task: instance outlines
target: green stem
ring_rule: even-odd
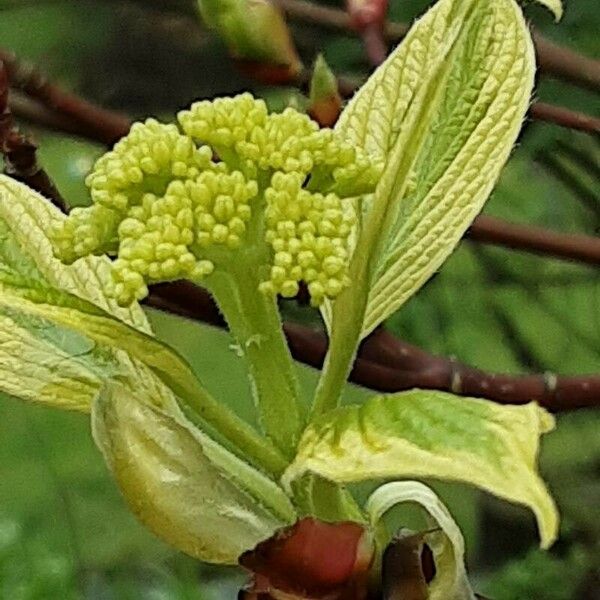
[[[287,458],[292,458],[303,427],[303,421],[297,379],[294,364],[282,330],[276,299],[261,293],[258,289],[261,279],[255,261],[240,259],[236,265],[232,265],[228,271],[221,270],[213,275],[207,283],[225,317],[240,353],[246,361],[260,423],[266,435]]]
[[[185,382],[171,382],[171,386],[180,399],[181,407],[189,420],[204,430],[208,427],[219,437],[219,441],[237,456],[270,475],[277,481],[288,465],[288,461],[279,450],[257,432],[247,423],[231,412],[206,392],[199,383],[190,385]]]
[[[326,412],[337,407],[340,401],[341,395],[355,359],[361,337],[362,327],[368,296],[368,260],[357,260],[351,267],[350,277],[352,281],[359,281],[362,285],[350,286],[336,299],[333,310],[332,321],[335,325],[331,332],[328,349],[320,379],[316,390],[311,413],[311,420]]]

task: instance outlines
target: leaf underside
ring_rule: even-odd
[[[220,446],[189,423],[176,408],[160,409],[146,397],[142,400],[134,391],[118,384],[108,384],[94,403],[92,411],[92,428],[94,437],[134,514],[157,535],[175,547],[199,559],[215,563],[236,564],[239,556],[273,534],[278,529],[295,521],[295,513],[287,496],[275,483]]]

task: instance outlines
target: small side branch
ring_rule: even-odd
[[[577,130],[592,134],[600,134],[600,119],[587,114],[578,112],[562,107],[538,101],[532,104],[530,111],[530,116],[534,119],[540,121],[550,122],[569,129]]]
[[[64,90],[50,82],[42,73],[35,68],[18,60],[13,53],[0,48],[0,60],[4,62],[7,71],[11,86],[21,90],[28,96],[40,102],[43,106],[77,122],[82,129],[99,141],[106,144],[112,144],[127,132],[129,125],[129,119],[121,114],[100,107]]]
[[[4,172],[14,178],[23,182],[40,192],[61,210],[66,211],[66,204],[55,185],[37,161],[37,145],[27,136],[19,132],[15,124],[8,104],[9,90],[9,75],[4,63],[0,59],[0,151],[4,159]]]
[[[480,215],[475,219],[466,236],[472,240],[553,257],[563,260],[569,260],[586,263],[592,265],[600,265],[600,238],[574,234],[563,234],[543,228],[527,225],[520,225],[512,223],[486,215]]]

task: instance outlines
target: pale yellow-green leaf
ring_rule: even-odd
[[[373,156],[387,159],[385,171],[363,219],[363,231],[358,238],[354,261],[357,280],[353,286],[369,286],[361,335],[366,335],[417,291],[447,258],[485,202],[515,142],[530,100],[535,68],[533,48],[529,32],[520,9],[513,0],[440,0],[411,29],[405,39],[359,91],[344,111],[335,129],[354,145],[362,146]]]
[[[562,20],[563,12],[563,5],[561,0],[534,0],[544,6],[553,13],[556,21]]]
[[[106,257],[89,256],[71,265],[65,265],[54,257],[49,235],[52,225],[65,219],[65,215],[39,194],[24,184],[0,173],[0,285],[28,281],[38,289],[52,288],[67,292],[91,303],[124,322],[146,333],[152,332],[140,304],[134,303],[128,308],[119,307],[114,300],[107,298],[104,294],[105,284],[110,278],[110,260]]]
[[[431,528],[440,529],[426,535],[426,541],[433,553],[435,564],[435,576],[429,584],[429,600],[476,600],[467,578],[464,562],[464,540],[460,530],[445,506],[433,491],[424,484],[414,481],[388,483],[377,488],[369,498],[365,508],[370,518],[372,526],[375,528],[386,512],[398,504],[405,503],[416,503],[428,513]]]
[[[101,385],[100,365],[96,363],[93,352],[94,344],[87,339],[57,327],[50,323],[37,319],[26,319],[17,313],[12,315],[0,314],[0,389],[4,392],[28,401],[42,403],[71,410],[89,411],[91,401],[97,393]]]
[[[92,424],[94,437],[132,510],[149,529],[173,546],[201,560],[217,563],[236,564],[241,553],[268,538],[278,529],[294,522],[295,512],[285,493],[272,481],[227,451],[187,422],[180,412],[161,410],[126,387],[116,384],[108,384],[93,405]]]
[[[161,399],[160,406],[174,406],[175,398],[157,378],[150,369],[121,350],[99,345],[86,336],[38,316],[34,316],[13,307],[1,306],[0,311],[0,389],[4,392],[25,400],[65,409],[90,412],[92,402],[106,379],[116,379],[139,391]]]
[[[296,457],[284,475],[286,486],[309,471],[336,482],[347,483],[371,479],[404,477],[437,478],[469,483],[507,500],[528,506],[536,515],[543,547],[549,546],[557,536],[558,516],[552,499],[537,472],[537,459],[540,435],[553,429],[553,418],[534,403],[522,406],[504,406],[484,400],[460,397],[443,392],[414,390],[393,395],[375,396],[362,405],[339,408],[323,415],[308,426],[300,442]]]

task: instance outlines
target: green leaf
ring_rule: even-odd
[[[151,398],[141,398],[132,390],[118,384],[108,384],[93,405],[92,416],[93,435],[131,509],[145,525],[171,545],[199,559],[216,563],[236,564],[242,552],[254,548],[257,543],[271,537],[276,530],[294,522],[296,516],[288,497],[275,483],[230,453],[190,424],[178,410],[164,411],[150,403]]]
[[[362,335],[366,335],[417,291],[447,258],[485,202],[515,142],[529,103],[535,70],[533,48],[529,32],[520,9],[513,0],[440,0],[410,31],[406,38],[360,90],[344,111],[336,128],[352,144],[363,147],[373,156],[387,160],[386,168],[373,199],[368,203],[354,258],[354,285],[368,287]]]
[[[365,517],[350,492],[345,488],[328,480],[313,474],[309,473],[292,482],[292,496],[296,507],[301,517],[314,517],[327,522],[337,522],[344,521],[365,522]]]
[[[338,483],[346,483],[378,478],[429,477],[469,483],[507,500],[525,505],[535,513],[540,531],[542,546],[548,547],[557,536],[558,520],[556,508],[536,470],[540,435],[553,429],[554,419],[534,403],[523,406],[503,406],[484,400],[460,397],[441,392],[415,390],[392,395],[375,396],[361,406],[350,406],[336,409],[319,417],[306,430],[300,442],[296,458],[284,475],[286,487],[309,471]]]
[[[474,600],[475,598],[466,575],[464,560],[464,541],[460,530],[445,506],[434,492],[422,483],[414,481],[388,483],[375,490],[366,503],[366,510],[369,515],[372,526],[376,527],[386,512],[398,504],[408,502],[417,503],[428,513],[432,527],[441,529],[427,534],[426,540],[433,553],[435,562],[435,577],[429,584],[429,600]]]

